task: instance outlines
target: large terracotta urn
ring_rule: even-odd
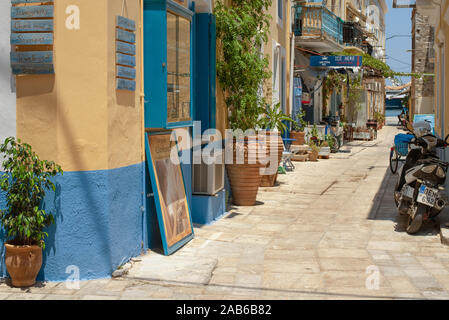
[[[42,248],[36,245],[26,246],[22,246],[5,243],[6,252],[5,259],[6,268],[11,278],[13,287],[28,287],[34,285],[36,281],[36,278],[42,266]]]
[[[265,144],[265,148],[266,152],[265,155],[266,157],[264,162],[266,162],[265,168],[262,169],[261,174],[262,174],[261,185],[263,187],[273,187],[276,182],[278,174],[278,168],[282,159],[283,152],[284,148],[283,140],[279,132],[271,131],[267,131],[259,135],[261,141],[260,142]]]
[[[255,136],[247,136],[240,138],[234,138],[233,145],[233,164],[226,164],[226,168],[231,188],[233,204],[240,206],[252,206],[256,204],[256,199],[261,180],[261,175],[260,170],[262,166],[260,159],[265,152],[264,148],[259,143],[258,136],[254,135]]]

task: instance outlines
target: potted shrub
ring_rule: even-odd
[[[51,161],[41,160],[32,150],[31,146],[12,137],[8,137],[0,147],[5,159],[3,166],[5,172],[0,180],[0,187],[6,193],[7,207],[0,211],[0,220],[7,237],[5,244],[6,251],[5,264],[8,272],[11,277],[13,286],[20,287],[30,286],[34,284],[38,273],[42,265],[42,250],[45,246],[44,238],[49,235],[43,230],[54,223],[53,215],[40,208],[41,203],[48,189],[55,191],[55,185],[50,179],[63,171],[60,166]]]
[[[326,158],[330,156],[331,151],[334,146],[335,142],[334,144],[333,138],[331,134],[328,134],[324,136],[325,139],[321,145],[319,153],[319,156],[326,157]]]
[[[319,136],[319,132],[317,127],[316,124],[314,124],[311,129],[307,136],[308,137],[308,141],[309,145],[313,144],[317,145],[320,144]]]
[[[311,150],[309,156],[309,161],[318,161],[318,156],[321,148],[312,140],[312,142],[310,144],[310,148]]]
[[[281,136],[288,128],[284,122],[294,122],[291,118],[282,113],[280,103],[278,103],[272,107],[268,106],[267,110],[261,121],[261,126],[265,130],[260,137],[265,141],[266,158],[267,162],[264,170],[260,173],[262,174],[261,185],[263,187],[271,187],[275,185],[278,172],[278,168],[282,158],[284,147],[283,141]],[[272,160],[276,160],[276,165],[271,164]]]
[[[270,25],[269,7],[273,4],[271,0],[250,1],[242,0],[235,0],[229,5],[225,5],[223,0],[217,0],[215,4],[214,12],[216,16],[217,48],[217,76],[228,111],[229,128],[235,131],[239,129],[243,132],[254,131],[253,135],[247,135],[243,138],[234,137],[232,141],[228,141],[233,147],[233,164],[226,164],[232,195],[232,200],[235,205],[250,206],[255,205],[258,190],[261,180],[260,170],[262,165],[258,158],[259,154],[259,145],[258,138],[255,134],[255,130],[259,127],[261,115],[265,113],[266,100],[260,93],[260,89],[271,76],[269,69],[269,59],[267,55],[261,55],[260,50],[263,44],[267,43]],[[236,162],[237,152],[244,155],[242,164]]]
[[[376,111],[374,114],[374,118],[376,119],[377,123],[377,128],[375,129],[379,130],[382,129],[385,122],[385,115],[381,113]]]
[[[307,123],[304,119],[305,115],[305,111],[304,110],[298,113],[297,113],[295,121],[292,122],[292,129],[290,133],[290,138],[297,140],[292,142],[293,145],[304,145],[305,143],[305,131],[304,133],[305,128],[308,124]],[[301,124],[298,124],[298,120],[299,122]]]

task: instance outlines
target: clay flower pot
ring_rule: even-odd
[[[309,161],[314,161],[314,162],[318,161],[318,153],[319,152],[315,151],[312,150],[309,154]]]
[[[231,188],[233,204],[240,206],[252,206],[256,204],[256,199],[261,180],[260,170],[262,166],[259,160],[265,151],[261,151],[257,136],[248,136],[238,141],[234,137],[233,146],[233,164],[226,164],[226,168]],[[243,152],[243,163],[239,164],[237,162],[237,152]]]
[[[290,137],[291,139],[295,139],[297,141],[293,141],[292,144],[293,145],[304,145],[305,143],[305,132],[293,131],[290,132]]]
[[[36,278],[42,266],[42,248],[36,245],[28,246],[19,246],[5,243],[6,252],[5,259],[5,264],[12,281],[12,285],[16,287],[28,287],[34,285],[36,281]]]
[[[282,138],[278,132],[266,131],[266,134],[260,134],[258,139],[262,140],[263,138],[266,148],[266,158],[268,162],[263,170],[262,169],[261,187],[272,187],[275,185],[278,173],[278,168],[282,158],[284,147]],[[275,166],[269,162],[275,160],[276,161]]]

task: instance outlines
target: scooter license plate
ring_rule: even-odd
[[[427,187],[424,185],[422,185],[419,190],[418,196],[417,199],[418,202],[426,205],[434,207],[435,206],[438,194],[438,190],[431,188]]]
[[[412,200],[414,193],[414,188],[411,187],[407,185],[404,185],[404,186],[402,190],[402,194],[404,197],[411,198]]]

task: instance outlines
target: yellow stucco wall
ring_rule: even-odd
[[[17,76],[17,133],[18,137],[31,144],[42,158],[54,160],[61,164],[65,171],[97,170],[121,167],[142,162],[142,115],[140,103],[140,32],[136,31],[137,47],[137,92],[119,92],[115,90],[115,16],[121,14],[122,0],[60,0],[55,2],[54,53],[55,75],[45,76]],[[73,4],[80,8],[80,30],[70,30],[66,28],[66,7]],[[140,14],[140,0],[127,0],[129,18],[136,20],[138,26]]]
[[[273,71],[273,40],[280,44],[285,49],[286,67],[286,80],[285,84],[286,88],[286,103],[287,113],[291,112],[290,101],[290,81],[291,71],[290,67],[291,45],[290,31],[291,19],[291,1],[284,1],[284,16],[282,25],[278,23],[278,1],[273,1],[269,11],[272,18],[270,26],[270,32],[267,44],[264,45],[264,53],[269,56],[269,70]],[[269,78],[267,82],[265,91],[267,99],[269,102],[273,103],[272,98],[273,78]]]
[[[116,16],[122,14],[122,0],[108,0],[108,55],[108,75],[107,101],[108,113],[108,168],[115,168],[137,163],[144,160],[144,156],[145,152],[141,137],[143,132],[143,110],[140,97],[141,87],[141,73],[142,67],[141,54],[142,48],[140,38],[141,40],[141,1],[139,0],[126,0],[127,8],[128,18],[136,21],[136,60],[137,64],[136,69],[136,92],[130,91],[116,90],[115,76],[116,72],[115,63],[115,34]]]

